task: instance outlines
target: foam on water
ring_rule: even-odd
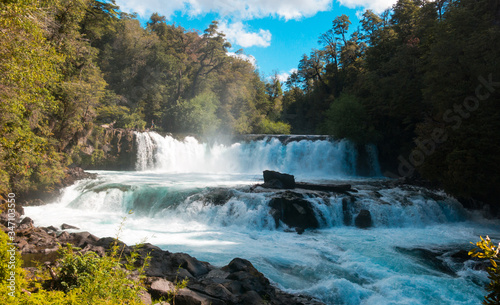
[[[345,140],[341,141],[309,139],[304,139],[300,141],[291,141],[285,144],[278,139],[272,137],[256,141],[236,143],[229,145],[200,143],[194,137],[187,137],[183,140],[178,140],[168,135],[164,137],[154,132],[136,133],[138,147],[138,156],[137,169],[142,171],[147,170],[175,173],[220,173],[261,174],[265,169],[291,173],[301,177],[328,178],[354,177],[356,173],[357,151],[353,144]],[[380,175],[376,150],[373,146],[367,146],[369,169],[375,175]]]
[[[26,214],[41,226],[71,224],[100,237],[115,236],[123,218],[127,217],[119,238],[130,245],[145,240],[173,252],[184,252],[219,266],[226,265],[235,257],[247,258],[276,285],[286,291],[312,295],[329,304],[479,304],[485,292],[483,286],[488,280],[485,272],[474,269],[471,261],[464,264],[452,256],[459,250],[468,250],[479,235],[500,239],[500,229],[497,223],[465,210],[457,201],[441,193],[410,187],[382,187],[382,181],[358,178],[351,182],[359,192],[353,197],[345,195],[317,196],[305,194],[312,205],[321,228],[308,231],[301,235],[287,232],[286,226],[276,227],[267,204],[275,192],[250,192],[250,185],[260,182],[262,169],[274,169],[306,176],[350,179],[354,174],[356,155],[353,146],[347,142],[301,140],[284,144],[275,138],[230,145],[207,145],[190,138],[180,141],[153,133],[137,134],[138,152],[137,172],[96,171],[98,179],[81,181],[66,189],[58,201],[45,206],[25,208]],[[357,229],[344,219],[346,211],[343,207],[343,200],[352,200],[348,211],[353,217],[362,209],[370,210],[374,227],[368,230]],[[373,171],[379,171],[375,150],[372,154]]]

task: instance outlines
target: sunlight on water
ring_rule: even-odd
[[[286,291],[312,295],[329,304],[479,304],[485,292],[483,286],[487,280],[486,273],[474,269],[473,265],[456,259],[457,251],[471,249],[469,242],[477,240],[479,235],[489,235],[493,238],[500,238],[500,229],[498,224],[466,210],[455,200],[441,193],[418,188],[382,187],[381,181],[357,177],[349,179],[352,153],[349,144],[338,142],[291,142],[285,145],[274,140],[227,146],[216,146],[209,149],[192,138],[182,142],[152,134],[142,134],[139,138],[138,167],[145,170],[134,172],[96,171],[98,178],[94,180],[85,180],[67,188],[57,202],[39,207],[25,207],[26,214],[41,226],[71,224],[100,237],[116,236],[120,222],[127,216],[120,238],[129,245],[145,240],[171,252],[184,252],[219,266],[227,264],[235,257],[247,258],[276,285]],[[334,164],[323,172],[324,176],[335,168],[341,170],[332,174],[349,180],[359,192],[354,195],[353,216],[364,208],[372,213],[374,227],[367,230],[359,229],[344,221],[342,202],[349,195],[335,194],[308,197],[321,226],[317,230],[307,230],[303,235],[287,232],[286,226],[276,227],[267,202],[277,193],[269,191],[252,191],[250,186],[261,182],[261,168],[271,161],[288,160],[286,169],[306,176],[312,165],[307,158],[322,151],[328,151],[329,157],[336,156],[349,164]],[[263,156],[253,164],[248,158],[255,158]],[[169,154],[176,158],[175,164],[171,163]],[[168,150],[186,149],[181,153]],[[241,165],[241,155],[246,159]],[[232,172],[235,167],[242,172]],[[283,169],[279,164],[274,169]]]

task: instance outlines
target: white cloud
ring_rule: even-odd
[[[211,12],[215,12],[219,14],[223,17],[236,17],[242,19],[249,19],[275,16],[287,20],[313,16],[320,11],[326,11],[330,9],[332,0],[310,0],[306,1],[300,0],[117,0],[116,2],[124,12],[135,12],[144,17],[148,17],[152,12],[157,12],[168,17],[179,11],[190,16],[199,16]]]
[[[279,80],[281,81],[279,82],[283,82],[282,83],[287,81],[288,77],[293,73],[299,71],[295,68],[292,69],[288,72],[283,72],[277,75]]]
[[[120,6],[121,10],[129,13],[136,12],[143,17],[149,17],[154,11],[169,18],[177,12],[194,17],[204,15],[211,12],[217,13],[222,17],[233,17],[244,20],[247,20],[272,16],[282,18],[286,20],[297,19],[305,17],[310,17],[321,11],[327,11],[331,9],[333,0],[310,0],[306,1],[302,0],[117,0],[116,3]],[[391,7],[397,0],[337,0],[339,4],[352,8],[371,9],[379,13],[386,9]]]
[[[256,63],[256,59],[254,56],[250,55],[248,55],[240,53],[239,54],[232,52],[228,52],[227,55],[234,57],[239,58],[248,62],[252,64],[255,68],[257,67]]]
[[[270,31],[261,29],[257,32],[251,32],[247,30],[245,25],[240,21],[232,23],[224,22],[219,23],[219,31],[223,32],[226,36],[226,39],[233,44],[235,44],[245,48],[255,46],[266,47],[270,46],[271,42],[272,35]]]
[[[145,17],[149,17],[152,13],[157,12],[169,18],[176,12],[179,11],[186,12],[185,5],[185,1],[181,0],[170,1],[168,0],[117,0],[116,3],[120,8],[120,10],[126,12],[131,13],[135,12],[139,14],[139,16]]]
[[[357,8],[370,9],[377,13],[380,13],[389,8],[398,1],[396,0],[337,0],[340,4],[349,8]]]

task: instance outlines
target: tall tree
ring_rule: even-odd
[[[0,2],[0,100],[0,170],[0,193],[4,194],[10,191],[22,192],[53,184],[63,175],[60,166],[61,158],[54,149],[53,144],[49,138],[51,130],[47,115],[58,109],[58,104],[51,95],[49,89],[57,83],[60,79],[57,69],[59,64],[65,60],[47,40],[43,29],[47,27],[45,11],[37,2],[25,1]]]

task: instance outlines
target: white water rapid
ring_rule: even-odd
[[[229,145],[201,143],[190,137],[180,140],[154,133],[137,133],[137,172],[97,171],[98,179],[80,181],[67,189],[56,202],[41,207],[25,207],[26,215],[42,226],[71,224],[100,237],[115,236],[123,217],[128,217],[119,238],[130,245],[144,240],[172,252],[184,252],[215,265],[226,265],[235,257],[247,258],[276,285],[285,291],[311,295],[328,304],[479,304],[485,292],[486,272],[474,269],[474,263],[463,258],[463,252],[471,248],[470,242],[487,235],[496,240],[500,239],[500,228],[496,222],[482,217],[479,213],[466,210],[454,199],[445,194],[416,187],[393,184],[390,180],[376,178],[380,173],[374,148],[367,147],[369,171],[374,177],[366,178],[357,176],[358,153],[350,142],[311,137],[284,140],[272,137]],[[294,174],[299,181],[317,180],[332,183],[351,183],[358,193],[342,194],[299,191],[312,206],[320,228],[305,231],[302,235],[291,232],[282,222],[277,228],[268,203],[278,192],[251,187],[262,180],[262,172],[265,168]],[[353,219],[363,208],[371,212],[373,227],[367,230],[355,228]]]
[[[178,140],[170,136],[162,136],[153,132],[147,133],[137,133],[138,152],[137,171],[152,170],[159,172],[180,173],[212,173],[261,174],[265,169],[275,170],[309,178],[329,178],[352,177],[356,176],[356,166],[357,152],[355,146],[347,141],[331,141],[311,136],[300,141],[289,141],[284,144],[279,139],[271,137],[256,141],[237,143],[230,145],[200,143],[194,137],[187,137],[183,140]],[[381,175],[377,163],[376,151],[369,145],[366,150],[370,153],[371,171],[375,174]]]

